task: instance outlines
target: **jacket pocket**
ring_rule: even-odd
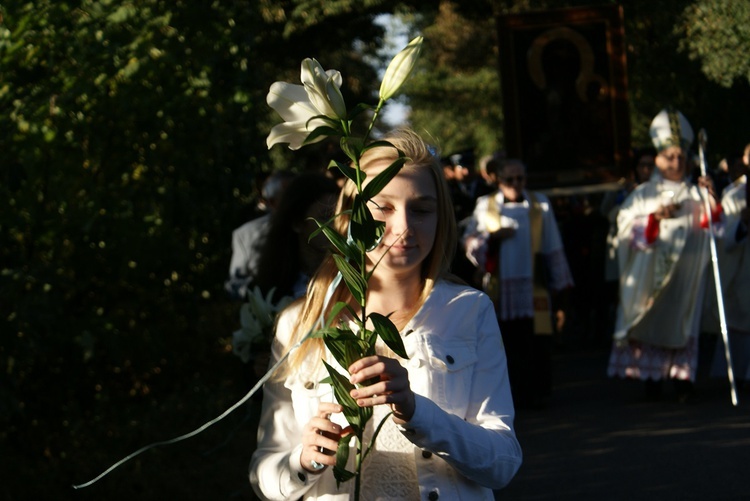
[[[428,358],[427,364],[430,369],[429,373],[429,397],[438,405],[445,410],[457,415],[464,417],[470,401],[474,369],[478,359],[475,346],[460,342],[449,342],[445,343],[427,343]]]
[[[320,402],[335,402],[334,398],[332,388],[329,384],[320,383],[321,377],[315,376],[313,377],[300,377],[286,380],[285,385],[291,392],[291,399],[295,417],[300,425],[304,426],[311,418],[317,414],[318,406]],[[331,420],[338,422],[335,418]],[[343,415],[341,415],[344,422]]]

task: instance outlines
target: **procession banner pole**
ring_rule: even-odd
[[[727,364],[727,371],[730,384],[732,402],[734,406],[738,406],[738,401],[736,385],[734,377],[725,312],[721,282],[719,271],[718,255],[712,221],[708,189],[702,188],[705,209],[708,218],[710,241],[710,247],[719,316],[721,333],[724,345],[725,356]],[[699,152],[701,173],[703,177],[707,176],[705,156],[705,147],[707,140],[705,129],[701,129],[698,134]]]

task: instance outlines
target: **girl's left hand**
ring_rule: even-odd
[[[407,371],[397,360],[382,356],[369,356],[361,359],[353,363],[348,369],[351,383],[357,384],[372,378],[379,378],[379,382],[352,390],[350,394],[357,402],[360,407],[388,404],[393,411],[393,418],[396,423],[402,425],[409,421],[415,412],[415,397],[410,385]]]

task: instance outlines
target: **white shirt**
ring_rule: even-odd
[[[439,282],[418,312],[405,327],[402,334],[409,359],[401,362],[408,370],[411,387],[416,395],[416,408],[412,419],[404,426],[395,428],[411,443],[411,462],[415,466],[420,498],[426,500],[438,494],[441,499],[460,500],[494,500],[492,490],[504,487],[514,476],[522,461],[521,450],[513,430],[514,412],[506,366],[506,358],[493,306],[485,294],[466,286]],[[283,381],[266,383],[258,439],[258,447],[251,460],[250,480],[260,498],[277,500],[292,499],[349,500],[347,481],[339,492],[330,467],[320,474],[310,474],[299,466],[302,428],[316,411],[320,400],[332,401],[331,386],[318,383],[325,375],[319,362],[314,362],[318,369],[309,373],[304,366]],[[271,363],[275,363],[292,336],[291,328],[299,311],[299,307],[286,310],[280,318]],[[392,499],[388,489],[392,479],[383,474],[379,482],[368,482],[368,466],[371,459],[376,462],[377,449],[364,461],[363,483],[373,486],[362,493],[363,499]],[[372,427],[377,419],[371,419],[367,426]],[[335,415],[331,419],[341,423]]]
[[[728,190],[722,199],[722,205],[726,219],[726,224],[723,238],[718,243],[720,272],[726,320],[729,329],[736,332],[750,333],[750,268],[750,246],[747,229],[741,219],[741,211],[747,206],[746,195],[746,180],[744,175],[734,188]],[[740,226],[744,231],[744,239],[736,240]],[[718,317],[717,308],[711,308],[714,317]]]
[[[270,224],[271,214],[269,213],[249,221],[234,230],[232,236],[232,254],[229,269],[229,278],[225,284],[226,290],[235,297],[244,298],[247,291],[248,282],[253,278],[257,272],[258,261],[260,256],[260,251]]]
[[[467,256],[474,264],[484,269],[489,234],[486,222],[486,216],[490,209],[490,198],[494,197],[495,204],[501,211],[501,226],[515,228],[515,233],[512,237],[504,239],[500,244],[498,270],[501,290],[498,307],[498,314],[503,321],[518,318],[529,318],[534,316],[533,280],[532,273],[534,261],[531,245],[531,233],[529,192],[524,191],[524,200],[520,202],[506,202],[501,191],[481,197],[477,200],[473,215],[464,233],[464,240]],[[563,244],[549,199],[544,194],[534,193],[542,213],[542,233],[539,251],[544,255],[549,281],[547,285],[550,290],[559,291],[575,285],[565,256]]]

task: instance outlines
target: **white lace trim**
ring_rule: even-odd
[[[389,415],[376,440],[374,448],[365,460],[362,478],[361,498],[368,501],[373,500],[401,500],[408,501],[419,499],[419,487],[415,459],[415,446],[403,436]],[[365,433],[365,444],[369,444],[373,432],[383,418],[390,410],[388,406],[380,405],[374,408],[374,413]]]

